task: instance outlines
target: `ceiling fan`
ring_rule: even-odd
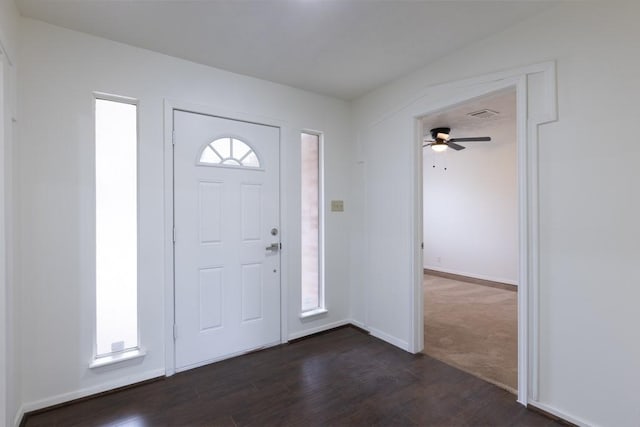
[[[442,152],[449,148],[458,151],[465,149],[465,147],[455,143],[458,142],[466,142],[491,141],[491,137],[474,137],[454,138],[450,138],[450,128],[443,127],[441,128],[435,128],[431,129],[430,134],[433,139],[431,140],[424,139],[423,147],[430,146],[435,152]]]

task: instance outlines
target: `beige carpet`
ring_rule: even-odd
[[[425,353],[429,355],[503,387],[515,393],[517,389],[517,292],[424,274],[425,316]]]

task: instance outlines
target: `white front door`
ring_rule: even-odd
[[[175,245],[175,275],[176,371],[184,370],[280,342],[279,167],[279,128],[201,114],[174,110],[174,191]]]

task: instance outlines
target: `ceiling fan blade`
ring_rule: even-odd
[[[446,144],[448,147],[454,150],[459,151],[465,149],[466,147],[453,143],[450,139]]]
[[[421,145],[423,146],[421,147],[426,147],[434,145],[433,144],[433,142],[430,143]]]
[[[491,137],[465,137],[461,138],[455,138],[449,139],[449,142],[464,142],[485,141],[491,141]]]

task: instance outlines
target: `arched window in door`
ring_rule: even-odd
[[[260,162],[258,157],[254,150],[246,143],[240,139],[229,137],[223,137],[215,140],[204,147],[200,155],[198,165],[225,166],[231,166],[251,168],[260,168]]]

